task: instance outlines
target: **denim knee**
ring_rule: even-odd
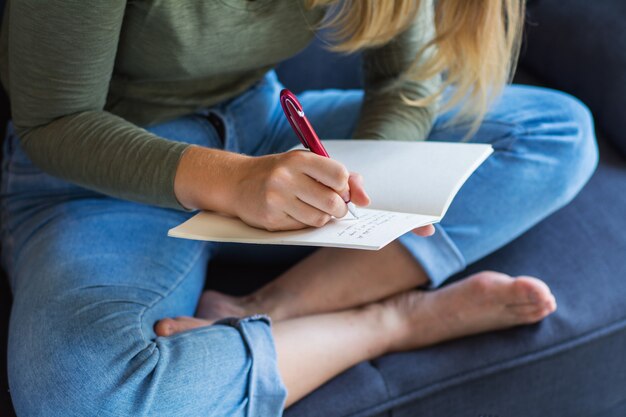
[[[38,318],[24,317],[23,311],[33,311],[26,306],[18,305],[17,326],[13,325],[9,354],[9,380],[15,409],[19,416],[87,416],[96,415],[119,416],[194,416],[207,415],[237,417],[279,416],[282,412],[287,391],[280,378],[269,320],[263,316],[255,316],[233,321],[223,321],[212,326],[197,328],[168,337],[144,340],[136,311],[131,303],[125,302],[122,295],[115,301],[97,299],[87,303],[72,303],[70,299],[63,300],[63,309],[44,308],[45,314],[37,314]]]
[[[589,180],[598,165],[598,152],[594,129],[594,122],[590,111],[580,100],[568,94],[554,90],[534,88],[528,90],[533,91],[535,109],[532,116],[523,121],[522,135],[529,141],[516,141],[527,152],[532,147],[534,155],[529,157],[545,163],[543,171],[544,182],[555,209],[564,206],[572,200]]]
[[[599,160],[593,117],[588,107],[575,97],[567,94],[554,92],[554,105],[560,109],[562,116],[560,123],[569,127],[569,131],[564,138],[568,145],[564,147],[561,157],[561,167],[558,184],[562,191],[560,195],[562,205],[566,204],[573,199],[588,181],[596,169]]]

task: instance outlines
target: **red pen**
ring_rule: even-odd
[[[318,155],[331,158],[305,115],[301,105],[294,94],[287,89],[283,89],[280,94],[280,102],[284,112],[291,126],[301,142],[303,146]],[[349,199],[346,203],[349,211],[354,217],[358,219],[354,205]]]

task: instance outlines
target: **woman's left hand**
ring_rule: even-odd
[[[427,237],[432,235],[435,233],[435,229],[433,225],[427,225],[422,227],[418,228],[412,230],[412,232],[418,235],[423,237]]]
[[[362,175],[358,174],[359,173],[350,172],[348,183],[349,187],[350,201],[356,205],[361,207],[365,207],[369,205],[371,201],[364,188]]]

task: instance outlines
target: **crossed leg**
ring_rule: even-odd
[[[556,303],[547,286],[535,277],[511,277],[497,272],[485,271],[439,290],[426,292],[412,289],[433,279],[432,271],[441,268],[434,281],[439,284],[453,269],[483,257],[514,238],[573,198],[592,173],[597,157],[589,113],[577,102],[564,94],[529,88],[512,88],[494,111],[490,141],[497,152],[468,183],[457,200],[467,202],[451,207],[446,227],[438,230],[454,242],[463,256],[453,268],[428,260],[424,263],[415,262],[411,248],[396,242],[376,254],[332,249],[321,249],[251,296],[235,298],[212,292],[203,293],[196,317],[180,317],[161,320],[156,327],[157,334],[170,335],[209,325],[218,317],[263,312],[273,317],[276,323],[273,329],[281,374],[289,390],[287,404],[293,403],[323,382],[352,365],[387,352],[417,348],[461,336],[539,321],[556,309]],[[451,132],[443,130],[434,135],[433,140],[452,138]],[[413,251],[425,248],[422,243],[415,243]],[[307,371],[307,380],[299,378],[303,371]]]
[[[425,283],[427,274],[402,245],[395,243],[377,254],[321,249],[254,296],[241,300],[205,294],[199,312],[206,308],[209,319],[187,317],[161,320],[152,335],[152,321],[165,315],[192,314],[196,295],[200,293],[210,249],[189,241],[163,240],[161,232],[181,221],[179,213],[102,198],[85,198],[84,191],[52,201],[50,188],[39,184],[52,178],[15,173],[10,184],[23,184],[24,191],[5,202],[24,206],[11,209],[11,230],[27,242],[10,242],[14,249],[12,275],[14,295],[9,353],[11,391],[17,411],[23,415],[166,414],[175,410],[186,415],[277,415],[282,407],[282,380],[288,391],[286,406],[290,405],[332,377],[359,362],[393,351],[413,349],[456,337],[540,320],[556,308],[547,285],[532,277],[512,277],[487,271],[439,290],[428,292],[408,289]],[[546,134],[542,141],[563,144],[569,153],[533,155],[537,161],[575,161],[571,164],[556,163],[540,172],[543,182],[568,188],[547,196],[559,201],[551,206],[553,210],[579,188],[589,169],[574,177],[581,160],[576,128],[571,134]],[[252,318],[234,325],[209,325],[224,314],[211,312],[221,302],[223,309],[240,309],[241,315],[264,310],[277,319],[271,331],[262,319]],[[569,176],[547,181],[545,176],[564,169]],[[523,154],[504,149],[503,154],[513,160]],[[62,194],[69,184],[55,182]],[[247,385],[250,377],[261,377],[255,384]],[[279,372],[274,372],[273,359],[277,359]],[[542,207],[541,217],[550,211]]]
[[[530,277],[513,278],[496,272],[484,272],[436,291],[402,290],[426,281],[416,270],[415,263],[399,244],[373,255],[357,250],[347,256],[337,249],[323,249],[314,253],[285,273],[265,289],[268,293],[276,291],[278,295],[261,299],[275,304],[279,317],[274,316],[273,332],[281,376],[288,390],[287,406],[295,402],[337,374],[358,363],[391,352],[415,349],[462,336],[539,321],[556,309],[556,302],[548,287],[540,280]],[[159,336],[170,336],[193,329],[211,325],[221,315],[246,315],[264,310],[248,310],[234,298],[213,292],[205,292],[199,306],[199,312],[207,317],[180,317],[158,321],[154,329]],[[360,270],[358,296],[347,296],[345,304],[361,303],[362,307],[346,308],[341,297],[334,295],[325,298],[323,290],[341,269],[348,275],[342,278],[347,282],[354,272],[348,267],[363,264],[357,261],[371,263],[372,268]],[[308,282],[307,277],[311,279],[313,294],[298,292],[298,284]],[[282,300],[294,300],[286,304],[306,306],[297,310],[281,309]],[[379,301],[365,300],[364,293],[375,299],[394,291],[398,294]],[[296,294],[281,290],[283,286],[295,289]],[[378,274],[384,266],[389,266],[384,275]],[[406,263],[398,260],[398,256],[408,258]],[[315,282],[323,291],[316,290]]]

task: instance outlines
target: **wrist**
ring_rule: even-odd
[[[222,212],[228,214],[234,214],[235,203],[237,199],[236,194],[237,185],[241,171],[240,167],[244,161],[251,158],[247,156],[215,149],[192,145],[183,154],[178,166],[175,178],[175,195],[181,205],[188,209],[196,209]]]

